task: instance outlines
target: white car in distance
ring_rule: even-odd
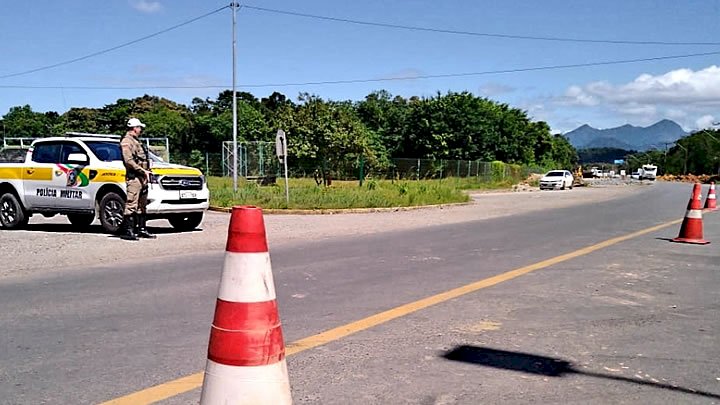
[[[540,190],[550,189],[551,190],[556,189],[565,190],[566,188],[571,189],[573,188],[574,177],[569,171],[565,170],[554,170],[545,174],[540,180]]]

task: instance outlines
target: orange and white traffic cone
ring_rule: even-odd
[[[210,335],[208,354],[200,405],[231,404],[291,404],[292,400],[285,357],[285,348],[276,300],[276,296],[262,213],[258,207],[234,207],[231,213],[224,266],[220,283],[214,319]]]
[[[710,242],[703,239],[703,230],[702,217],[701,198],[702,186],[698,182],[694,186],[692,196],[688,204],[688,208],[678,237],[673,239],[674,242],[697,244],[709,244]]]
[[[709,211],[715,211],[718,209],[717,206],[717,201],[715,187],[715,183],[711,181],[710,187],[707,198],[706,199],[704,207],[704,210]]]

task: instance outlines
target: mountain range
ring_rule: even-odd
[[[565,134],[573,146],[578,149],[595,148],[616,148],[628,150],[646,151],[652,149],[665,149],[665,143],[672,143],[688,134],[673,120],[664,119],[648,127],[640,127],[629,125],[606,129],[597,129],[585,124]]]

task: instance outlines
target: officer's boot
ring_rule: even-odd
[[[138,225],[137,236],[141,238],[153,239],[157,239],[157,236],[148,232],[146,226],[146,214],[142,213],[140,214],[136,214],[137,224]]]
[[[120,237],[124,240],[135,241],[139,240],[135,233],[135,221],[133,215],[126,215],[123,217],[122,232]]]

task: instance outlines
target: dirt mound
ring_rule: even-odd
[[[538,190],[540,177],[541,179],[543,175],[539,174],[530,174],[526,179],[517,184],[513,185],[512,190],[520,192],[523,191],[533,191]]]
[[[716,175],[696,175],[692,174],[682,175],[673,175],[668,174],[664,175],[658,176],[658,180],[665,181],[674,182],[697,183],[708,183],[712,181],[717,182],[720,180],[720,176]]]

